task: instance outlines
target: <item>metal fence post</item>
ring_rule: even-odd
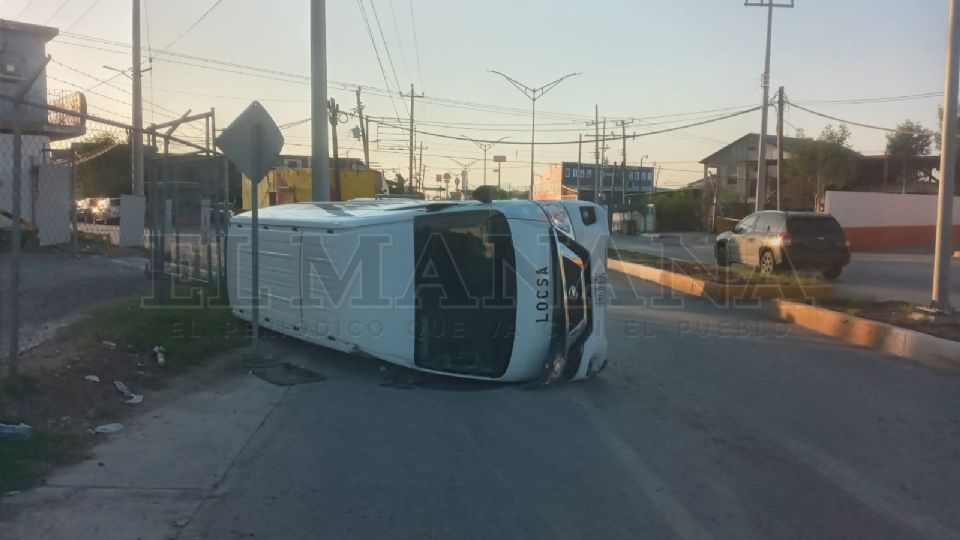
[[[77,198],[77,154],[75,146],[71,144],[70,153],[70,165],[71,169],[70,176],[70,212],[71,214],[70,218],[72,234],[71,243],[71,248],[74,255],[79,255],[79,235],[76,204]]]
[[[22,126],[21,107],[19,103],[15,103],[13,108],[14,122],[15,128],[13,142],[13,179],[12,184],[11,253],[10,280],[10,321],[7,375],[13,377],[18,373],[19,297],[21,234],[22,147]]]

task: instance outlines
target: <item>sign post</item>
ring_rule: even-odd
[[[497,196],[498,201],[501,198],[502,186],[501,180],[502,176],[502,169],[503,165],[507,160],[506,155],[496,155],[493,157],[493,161],[498,164],[497,171],[498,175],[497,184],[498,191]],[[532,198],[532,191],[531,193],[531,200]],[[532,187],[532,181],[531,184]]]
[[[225,156],[244,174],[251,180],[251,289],[252,343],[254,360],[258,357],[259,343],[259,308],[261,292],[259,285],[259,225],[258,221],[259,199],[259,182],[271,169],[284,144],[284,139],[278,126],[259,102],[254,101],[227,127],[215,141]]]

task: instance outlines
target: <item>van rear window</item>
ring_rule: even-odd
[[[788,230],[791,235],[798,236],[819,236],[842,237],[844,233],[842,228],[835,218],[827,216],[820,217],[816,216],[805,217],[795,216],[788,219]]]
[[[479,211],[436,213],[415,217],[414,225],[416,307],[415,314],[415,362],[418,367],[452,373],[496,378],[505,374],[512,353],[516,326],[516,258],[508,221],[500,211],[483,210]]]

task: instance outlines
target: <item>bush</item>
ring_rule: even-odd
[[[695,231],[701,230],[703,226],[702,215],[702,202],[699,192],[682,191],[684,192],[659,193],[654,196],[654,202],[656,209],[657,231],[664,232]]]

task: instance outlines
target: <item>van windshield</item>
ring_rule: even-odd
[[[501,212],[492,210],[473,211],[445,213],[441,212],[415,217],[414,225],[416,311],[415,320],[415,362],[418,367],[452,373],[498,378],[506,372],[512,352],[516,325],[516,258],[508,221]]]

